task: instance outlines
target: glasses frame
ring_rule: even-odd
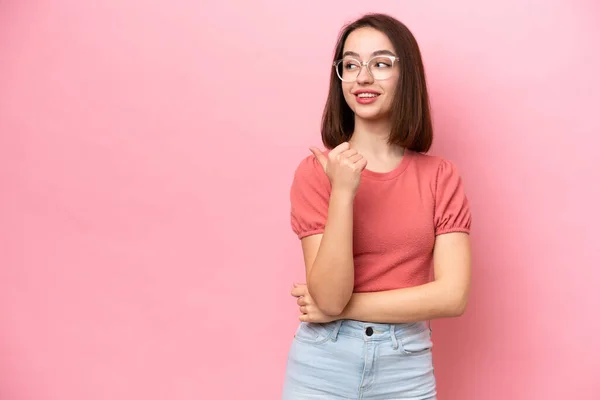
[[[371,77],[375,80],[386,80],[391,78],[391,76],[387,78],[381,79],[375,78],[369,66],[371,61],[376,58],[387,58],[391,60],[393,69],[396,61],[400,61],[399,57],[387,54],[382,55],[377,55],[373,56],[367,61],[363,61],[353,57],[347,57],[337,60],[333,62],[333,66],[336,70],[336,74],[341,81],[346,82],[355,82],[361,74],[363,68],[366,68]],[[356,61],[360,65],[360,69],[353,80],[346,80],[341,77],[339,72],[338,65],[346,59],[350,59]]]

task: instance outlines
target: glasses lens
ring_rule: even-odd
[[[358,60],[351,58],[343,58],[337,65],[337,72],[338,76],[341,80],[350,82],[355,81],[357,77],[361,68],[361,64]]]
[[[387,79],[391,77],[393,72],[393,58],[384,56],[382,57],[376,57],[371,60],[370,61],[368,66],[374,79],[379,80],[383,80]]]
[[[375,57],[370,60],[368,64],[368,70],[375,80],[383,80],[388,79],[393,75],[394,57],[384,56]],[[343,81],[350,82],[354,82],[360,74],[362,65],[360,61],[356,59],[346,57],[337,63],[336,70],[338,77]]]

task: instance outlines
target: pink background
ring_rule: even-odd
[[[435,358],[441,400],[597,399],[600,386],[598,237],[600,100],[600,7],[596,1],[346,1],[342,2],[224,1],[0,1],[0,400],[193,399],[279,399],[288,346],[297,322],[297,310],[289,293],[293,280],[302,278],[301,249],[288,224],[288,192],[292,172],[311,144],[319,144],[319,126],[336,34],[343,23],[369,10],[391,13],[409,25],[420,43],[427,68],[437,135],[433,152],[453,160],[462,171],[474,213],[474,283],[471,303],[464,318],[434,322]]]

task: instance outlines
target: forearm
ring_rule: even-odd
[[[339,315],[338,319],[349,319],[379,323],[406,323],[459,316],[464,312],[467,301],[466,293],[439,281],[435,281],[423,285],[407,288],[378,292],[354,293],[344,311]]]
[[[338,315],[346,306],[352,295],[354,283],[353,236],[353,206],[354,198],[353,194],[342,191],[333,190],[331,194],[326,225],[316,257],[307,278],[308,290],[320,309],[331,315]]]

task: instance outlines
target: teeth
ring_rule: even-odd
[[[367,97],[374,97],[378,96],[378,94],[372,93],[361,93],[357,95],[359,96],[358,97],[366,98]]]

